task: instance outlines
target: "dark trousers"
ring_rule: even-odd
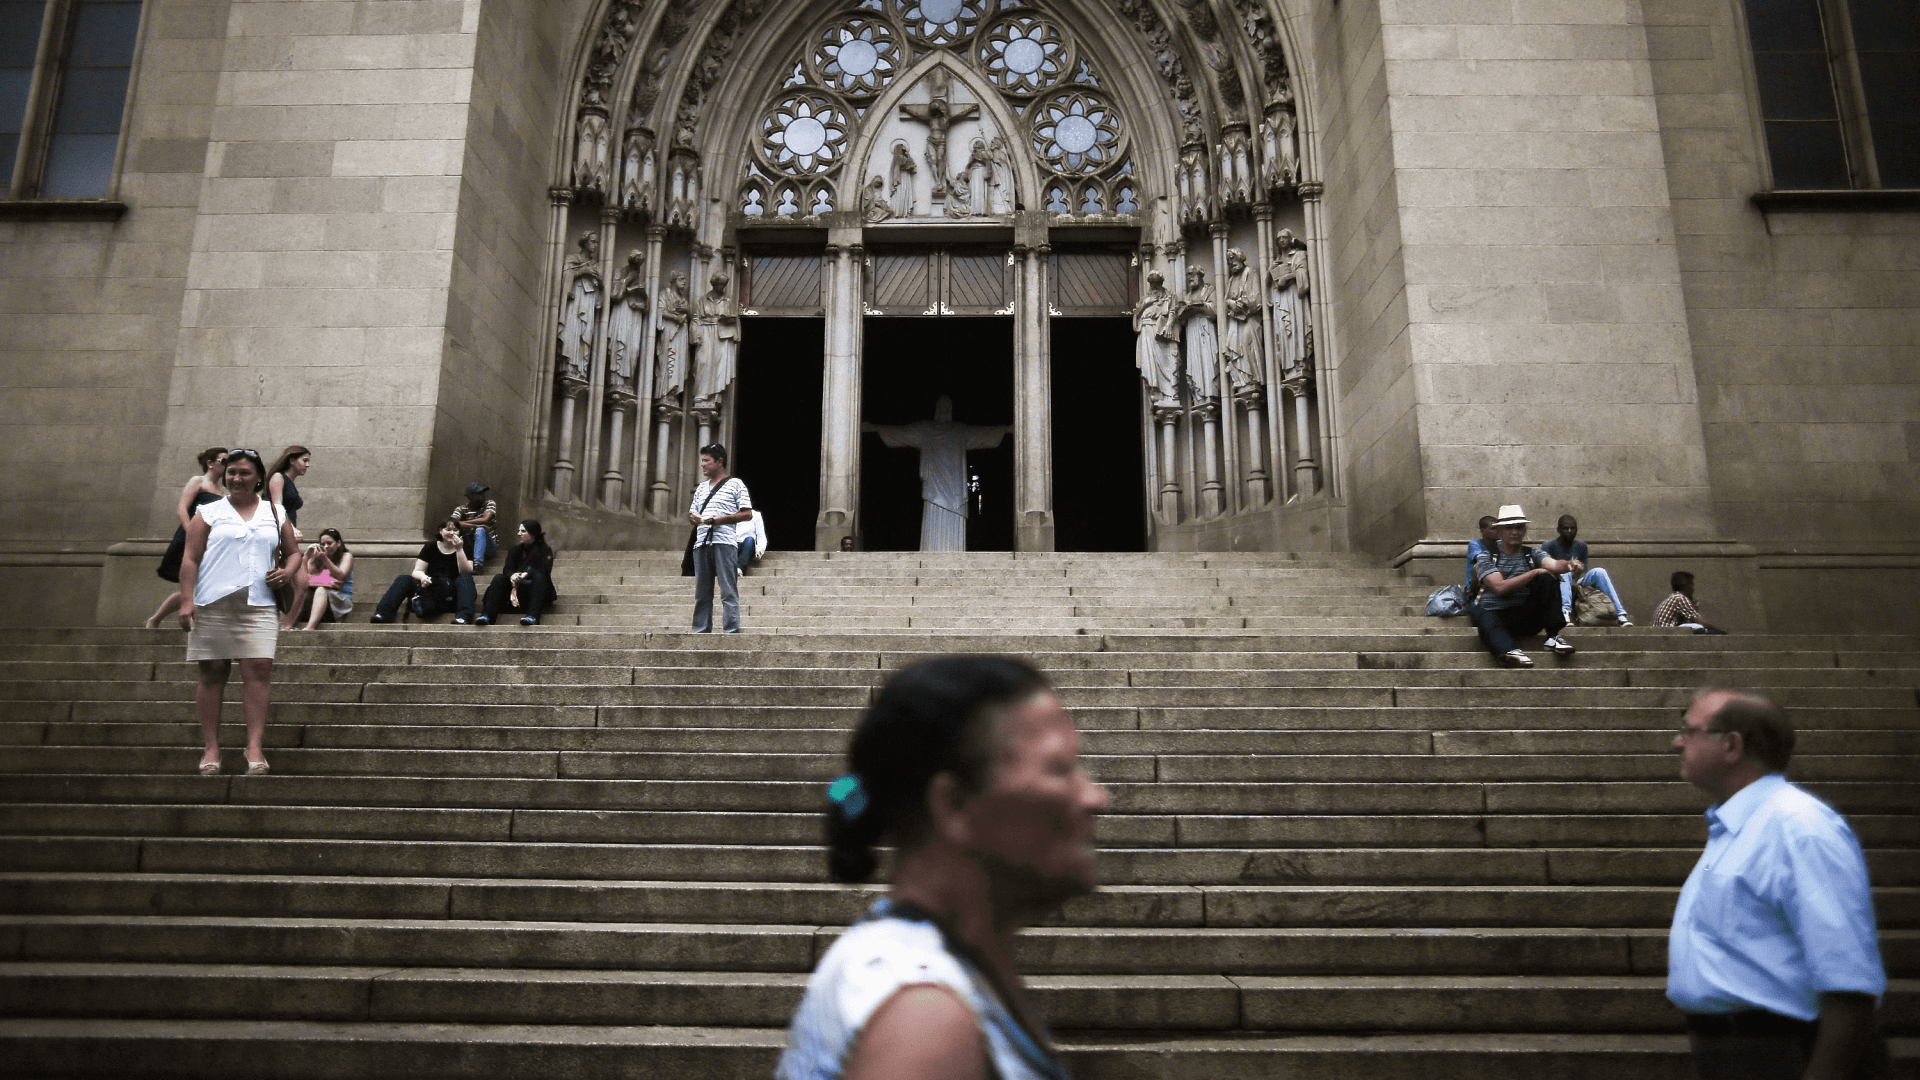
[[[516,607],[510,603],[511,595],[516,591],[507,573],[497,574],[492,578],[482,606],[483,613],[491,621],[496,621],[504,610],[539,618],[545,607],[556,599],[557,594],[549,578],[537,570],[528,572],[517,588],[520,604]]]
[[[395,619],[401,604],[417,594],[421,597],[420,615],[433,615],[453,609],[458,617],[472,621],[476,601],[476,590],[471,575],[459,575],[448,590],[444,582],[436,581],[432,587],[423,588],[411,574],[403,574],[395,579],[376,608],[376,614],[386,620]]]
[[[1702,1080],[1800,1080],[1810,1059],[1817,1034],[1817,1025],[1757,1010],[1732,1014],[1736,1019],[1748,1021],[1752,1030],[1704,1031],[1696,1018],[1689,1018],[1691,1051],[1696,1075]],[[1851,1080],[1885,1080],[1890,1074],[1889,1052],[1885,1039],[1877,1036],[1849,1075]]]
[[[714,586],[718,581],[722,604],[722,628],[727,634],[739,631],[739,617],[736,575],[737,548],[734,544],[697,546],[693,549],[696,593],[692,631],[698,633],[710,632],[712,628],[712,610]]]
[[[1469,615],[1477,629],[1482,644],[1496,659],[1517,648],[1513,639],[1539,633],[1554,637],[1566,626],[1557,579],[1543,576],[1531,582],[1521,603],[1498,609],[1486,609],[1477,601],[1469,607]],[[1485,600],[1492,587],[1484,585],[1480,600]]]

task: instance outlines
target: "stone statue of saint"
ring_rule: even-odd
[[[989,211],[995,215],[1004,215],[1013,212],[1015,201],[1015,190],[1013,177],[1011,152],[1003,136],[995,136],[988,148],[990,175],[988,202]]]
[[[1217,399],[1219,392],[1218,364],[1219,343],[1215,324],[1214,287],[1205,280],[1205,269],[1190,265],[1187,270],[1187,288],[1181,299],[1182,323],[1185,348],[1185,363],[1188,386],[1197,403]]]
[[[967,217],[972,213],[972,197],[967,172],[956,173],[949,183],[945,211],[948,217],[959,219]]]
[[[688,326],[690,314],[687,277],[683,271],[676,270],[671,273],[661,305],[661,337],[655,379],[655,399],[663,403],[676,400],[684,386],[689,337]]]
[[[1271,306],[1279,374],[1282,382],[1294,384],[1311,377],[1313,349],[1310,308],[1310,288],[1305,244],[1296,239],[1289,229],[1281,229],[1275,240],[1275,264],[1270,273],[1269,302]]]
[[[601,280],[598,232],[590,230],[582,233],[578,241],[578,252],[568,258],[563,271],[571,283],[568,296],[563,306],[558,332],[558,346],[562,361],[561,378],[584,385],[589,380],[595,328],[601,301]]]
[[[904,140],[893,143],[888,179],[891,211],[895,217],[910,217],[914,214],[916,201],[914,187],[914,179],[918,169]]]
[[[862,194],[861,204],[863,220],[870,224],[884,222],[892,216],[892,210],[888,200],[884,178],[876,174],[870,178]]]
[[[972,144],[970,156],[965,168],[970,216],[985,216],[989,211],[989,201],[988,190],[992,172],[992,161],[984,140],[976,138]]]
[[[1137,332],[1136,365],[1149,385],[1152,405],[1155,409],[1179,409],[1179,381],[1178,331],[1175,314],[1176,301],[1164,287],[1164,277],[1158,270],[1147,274],[1148,290],[1136,309],[1133,323]]]
[[[967,490],[966,451],[996,447],[1013,431],[1011,425],[973,426],[953,422],[951,398],[941,394],[936,403],[934,419],[897,426],[863,424],[863,430],[876,432],[888,447],[911,447],[919,450],[923,504],[921,551],[966,551]]]
[[[1229,249],[1226,256],[1229,273],[1224,299],[1228,316],[1226,338],[1221,347],[1234,393],[1239,393],[1249,388],[1263,385],[1263,351],[1261,347],[1261,312],[1262,298],[1258,275],[1249,268],[1245,255],[1237,249]]]
[[[716,270],[710,280],[712,289],[697,300],[694,311],[693,342],[695,348],[694,409],[719,409],[720,397],[734,380],[741,333],[739,310],[732,297],[727,294],[728,274],[723,270]]]
[[[611,388],[631,395],[635,388],[635,376],[645,333],[648,298],[644,285],[645,258],[643,252],[634,249],[630,254],[620,279],[614,283],[610,298],[612,305],[609,317],[608,342],[608,359],[612,377]]]

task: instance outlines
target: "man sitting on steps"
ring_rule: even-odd
[[[1563,615],[1569,623],[1573,621],[1574,593],[1576,586],[1589,586],[1598,588],[1610,597],[1617,613],[1617,621],[1620,626],[1632,626],[1623,603],[1606,570],[1599,568],[1590,568],[1588,544],[1577,539],[1578,521],[1572,514],[1563,514],[1558,521],[1555,539],[1541,546],[1549,556],[1572,564],[1574,570],[1559,579]]]
[[[1545,631],[1545,647],[1559,655],[1571,655],[1576,649],[1559,636],[1567,621],[1561,614],[1559,587],[1554,575],[1571,571],[1572,564],[1550,557],[1539,549],[1523,545],[1528,522],[1519,504],[1502,505],[1494,527],[1501,538],[1497,549],[1481,553],[1474,570],[1481,589],[1468,610],[1482,643],[1496,659],[1512,667],[1532,667],[1533,660],[1515,645],[1514,637]]]

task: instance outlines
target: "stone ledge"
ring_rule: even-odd
[[[1692,540],[1673,539],[1661,540],[1619,540],[1582,537],[1595,551],[1595,559],[1662,558],[1752,558],[1759,554],[1753,547],[1736,541],[1724,539]],[[1410,545],[1392,558],[1389,564],[1400,568],[1415,560],[1448,559],[1464,562],[1467,549],[1467,540],[1423,540]],[[1528,537],[1530,546],[1539,546],[1552,536]]]
[[[0,221],[117,221],[126,214],[129,208],[125,202],[105,200],[0,199]]]
[[[1751,203],[1764,213],[1819,212],[1860,212],[1920,210],[1920,189],[1849,189],[1845,190],[1781,190],[1756,192],[1750,198]]]

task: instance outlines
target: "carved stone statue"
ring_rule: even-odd
[[[928,124],[929,132],[925,148],[925,156],[934,184],[931,198],[940,199],[947,194],[946,180],[948,166],[947,141],[951,123],[978,116],[980,106],[970,103],[954,104],[951,99],[951,75],[944,67],[936,67],[928,74],[929,102],[923,105],[910,104],[900,106],[900,117]]]
[[[917,173],[917,167],[905,141],[897,140],[893,145],[888,181],[891,213],[897,217],[912,217],[915,211],[916,200],[914,188],[914,178]]]
[[[972,195],[967,173],[963,171],[952,178],[948,186],[948,198],[944,208],[948,217],[958,219],[968,217],[972,212]]]
[[[923,500],[922,551],[965,551],[966,545],[967,496],[966,452],[975,449],[988,449],[999,445],[1013,431],[1010,425],[972,426],[953,422],[951,398],[942,394],[936,402],[934,419],[900,426],[863,424],[863,430],[877,433],[888,447],[911,447],[919,450]]]
[[[575,189],[603,192],[608,191],[608,178],[611,154],[608,120],[604,110],[584,109],[579,117],[573,175]]]
[[[684,387],[689,338],[688,326],[690,314],[687,275],[682,271],[676,270],[671,273],[660,308],[661,326],[655,378],[655,398],[662,403],[676,400]]]
[[[1262,298],[1258,275],[1249,268],[1245,255],[1237,249],[1229,249],[1226,256],[1229,273],[1224,298],[1227,316],[1226,338],[1222,346],[1232,390],[1237,394],[1248,388],[1263,385],[1263,351],[1261,347],[1261,312]]]
[[[612,305],[609,316],[608,341],[608,362],[612,376],[610,385],[614,391],[632,394],[635,388],[635,377],[645,333],[648,298],[644,285],[645,259],[643,252],[634,249],[629,255],[620,279],[614,283],[611,293]]]
[[[1181,299],[1182,324],[1185,349],[1185,364],[1188,387],[1197,402],[1216,400],[1219,394],[1218,362],[1219,346],[1215,323],[1214,286],[1206,281],[1204,268],[1189,265],[1186,273],[1187,287]]]
[[[992,173],[992,161],[984,140],[976,138],[972,144],[969,158],[964,169],[969,197],[969,211],[972,216],[985,216],[989,211],[988,188]]]
[[[1179,332],[1177,327],[1175,298],[1164,288],[1164,276],[1156,270],[1147,274],[1148,290],[1135,309],[1134,324],[1137,334],[1136,365],[1149,386],[1152,405],[1155,409],[1179,409]]]
[[[558,347],[562,362],[560,374],[563,379],[583,385],[589,380],[595,328],[601,302],[601,282],[599,238],[597,232],[590,230],[582,233],[578,241],[578,252],[568,258],[563,271],[570,282],[568,297],[563,305],[558,332]]]
[[[1003,136],[995,136],[989,145],[988,152],[991,174],[988,198],[989,211],[995,215],[1012,214],[1015,204],[1015,193],[1011,151]]]
[[[884,178],[874,174],[869,180],[862,194],[861,208],[864,221],[870,224],[884,222],[893,215],[888,200]]]
[[[1311,378],[1313,348],[1310,306],[1310,287],[1305,245],[1294,237],[1290,230],[1282,229],[1275,238],[1275,264],[1270,273],[1269,297],[1280,379],[1293,386]]]
[[[631,209],[652,210],[656,169],[652,135],[643,129],[633,128],[627,134],[621,181],[621,205]]]
[[[695,350],[694,409],[719,409],[721,396],[728,388],[735,378],[741,330],[738,306],[727,293],[728,275],[724,270],[716,270],[710,279],[711,289],[696,302],[694,313],[693,340]]]

